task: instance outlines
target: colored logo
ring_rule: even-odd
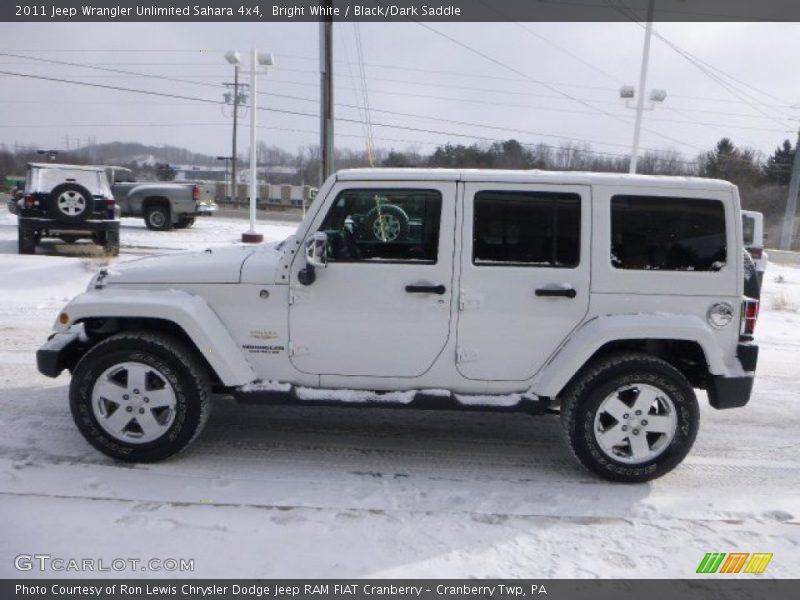
[[[712,573],[731,574],[745,573],[756,574],[762,574],[766,569],[773,556],[773,553],[706,553],[696,570],[697,573],[708,574]]]

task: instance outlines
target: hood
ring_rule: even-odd
[[[104,284],[177,283],[239,283],[243,263],[253,254],[258,251],[252,247],[242,246],[211,248],[201,252],[185,253],[148,257],[116,265],[108,269]]]

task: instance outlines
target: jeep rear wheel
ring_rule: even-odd
[[[103,247],[105,253],[110,256],[118,256],[120,249],[120,239],[118,230],[112,230],[101,233],[101,244]]]
[[[585,467],[606,479],[625,482],[645,482],[661,476],[675,468],[687,455],[695,439],[699,425],[699,408],[693,389],[684,376],[667,362],[647,354],[621,353],[605,357],[579,374],[562,395],[561,420],[572,451]]]
[[[144,218],[147,228],[156,231],[167,231],[172,228],[172,224],[169,209],[165,206],[161,204],[155,204],[147,207],[144,212]]]
[[[183,450],[198,436],[209,416],[211,391],[207,373],[193,351],[177,339],[154,332],[116,334],[92,347],[79,362],[74,371],[70,388],[70,406],[76,425],[88,442],[105,454],[119,460],[134,462],[152,462],[164,459]]]

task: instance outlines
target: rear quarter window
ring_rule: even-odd
[[[727,249],[724,204],[718,200],[695,198],[630,195],[617,195],[611,198],[611,265],[617,269],[640,270],[688,271],[702,272],[719,271],[726,263]]]

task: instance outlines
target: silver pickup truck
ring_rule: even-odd
[[[137,182],[131,170],[123,167],[107,166],[106,170],[114,198],[121,211],[122,216],[142,216],[148,229],[159,231],[168,231],[174,227],[180,229],[191,227],[194,223],[197,216],[205,216],[213,214],[218,208],[211,195],[200,186],[190,183],[181,184],[162,182]]]

